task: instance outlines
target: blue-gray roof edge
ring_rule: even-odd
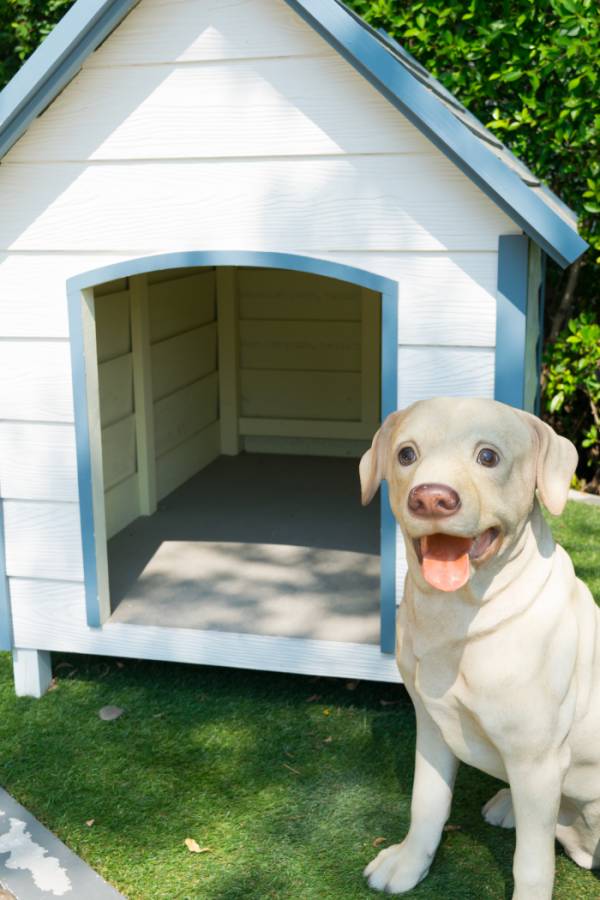
[[[571,225],[497,156],[485,147],[477,137],[404,66],[399,63],[353,15],[335,0],[286,0],[287,4],[321,35],[455,164],[500,208],[556,261],[564,267],[579,257],[588,246]],[[15,143],[30,123],[57,95],[75,75],[87,57],[121,21],[138,0],[78,0],[0,94],[0,158]]]

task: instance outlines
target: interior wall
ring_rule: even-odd
[[[131,508],[137,509],[137,467],[131,323],[131,305],[128,279],[122,279],[98,287],[95,291],[95,312],[103,470],[107,534],[111,536],[131,521]]]
[[[95,289],[96,338],[99,378],[100,408],[107,538],[111,537],[140,515],[150,511],[144,508],[144,480],[153,480],[149,490],[153,505],[191,477],[219,454],[218,411],[217,334],[214,269],[154,273],[143,279],[141,297],[148,328],[136,337],[132,330],[132,299],[131,278],[105,284]],[[145,405],[140,381],[135,374],[141,370],[150,389],[150,401]],[[141,444],[148,445],[151,457],[150,466],[141,460]]]
[[[148,279],[150,354],[154,411],[154,442],[156,465],[157,500],[161,499],[201,469],[219,454],[217,344],[217,319],[214,269],[152,273]]]
[[[240,431],[243,435],[242,446],[246,451],[327,455],[358,456],[367,448],[380,420],[380,296],[355,285],[315,275],[282,270],[240,268],[237,274],[239,301]]]

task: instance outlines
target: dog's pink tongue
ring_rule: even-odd
[[[469,557],[468,552],[471,545],[471,539],[441,534],[435,534],[421,538],[422,568],[423,576],[430,585],[442,591],[454,591],[461,587],[469,580]]]

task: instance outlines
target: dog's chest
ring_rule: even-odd
[[[415,666],[415,688],[430,715],[439,727],[445,741],[459,759],[498,778],[505,779],[506,775],[503,763],[496,749],[484,730],[476,710],[476,700],[471,694],[453,657],[443,660],[430,658],[426,654]]]

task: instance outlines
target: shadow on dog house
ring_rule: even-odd
[[[365,25],[337,0],[180,0],[79,0],[0,95],[0,367],[1,617],[3,646],[13,651],[17,692],[38,695],[48,686],[52,649],[384,680],[398,680],[393,656],[395,611],[404,573],[403,546],[384,497],[381,513],[360,507],[357,462],[381,420],[391,410],[434,395],[491,397],[532,410],[536,404],[542,272],[546,253],[565,266],[584,252],[573,215],[398,44]]]

